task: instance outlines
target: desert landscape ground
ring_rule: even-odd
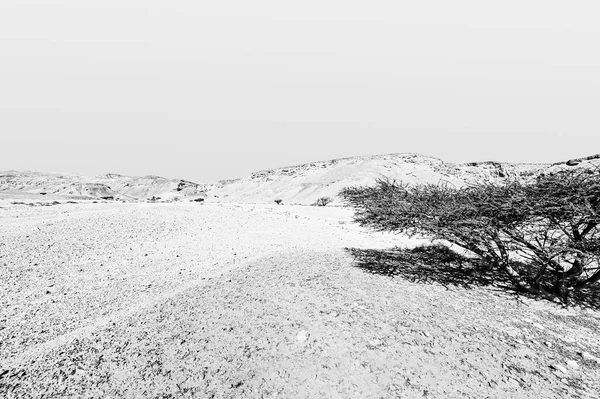
[[[527,175],[544,166],[509,167],[494,163],[447,168],[436,162],[405,156],[382,161],[354,160],[283,169],[209,187],[187,182],[161,180],[159,189],[151,176],[144,182],[121,179],[122,185],[86,186],[69,181],[80,190],[70,194],[44,176],[13,172],[3,175],[0,202],[0,396],[8,398],[138,398],[421,398],[597,398],[600,391],[600,314],[597,308],[564,306],[516,295],[500,282],[489,284],[458,280],[446,281],[385,275],[368,266],[392,249],[429,243],[428,239],[368,231],[353,223],[353,209],[340,206],[315,207],[306,205],[350,182],[364,183],[376,178],[387,165],[397,175],[421,174],[434,181],[444,174],[453,179],[468,176],[493,178],[515,172]],[[147,202],[149,196],[167,198],[167,203]],[[284,198],[284,205],[274,205],[273,198]],[[274,178],[283,173],[288,181]]]

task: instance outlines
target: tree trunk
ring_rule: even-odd
[[[559,298],[565,303],[567,302],[568,296],[568,291],[567,280],[565,274],[566,273],[561,273],[557,278],[557,279],[554,285],[553,290],[554,294]]]
[[[513,283],[517,288],[521,290],[532,294],[541,296],[546,299],[551,300],[555,298],[550,294],[541,288],[536,287],[532,285],[507,263],[502,262],[498,265],[502,269],[507,273]]]

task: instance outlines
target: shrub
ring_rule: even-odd
[[[332,198],[328,197],[322,197],[318,199],[317,199],[313,206],[326,206],[332,202],[333,200]]]
[[[274,201],[277,205],[281,205],[283,202],[283,200],[281,199],[275,199]]]
[[[596,286],[600,280],[600,240],[597,227],[600,220],[600,170],[578,169],[540,176],[533,182],[508,181],[503,184],[483,183],[460,189],[449,185],[420,184],[412,186],[388,180],[379,180],[374,187],[353,187],[345,189],[340,194],[346,203],[355,208],[355,220],[362,225],[376,230],[428,235],[435,239],[442,239],[466,249],[491,267],[501,269],[518,289],[549,299],[558,298],[565,302],[574,294]]]

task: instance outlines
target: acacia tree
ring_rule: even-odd
[[[502,184],[482,183],[459,189],[446,184],[427,184],[409,185],[385,179],[378,180],[374,187],[347,187],[340,194],[344,201],[355,208],[355,220],[363,226],[378,230],[427,235],[434,239],[443,239],[467,250],[491,267],[503,270],[518,289],[550,299],[558,298],[566,302],[571,294],[597,285],[600,280],[600,243],[598,230],[600,207],[600,172],[596,169],[576,169],[541,176],[531,183],[508,181]]]

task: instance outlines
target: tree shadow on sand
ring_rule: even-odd
[[[435,244],[436,245],[421,246],[410,249],[396,248],[380,250],[372,249],[346,248],[346,251],[355,258],[355,266],[366,272],[391,277],[399,277],[409,281],[424,284],[437,283],[447,288],[452,286],[470,289],[474,287],[493,286],[516,296],[533,297],[528,294],[516,290],[507,275],[502,271],[491,267],[483,261],[464,256],[443,245]],[[572,304],[594,309],[600,309],[600,290],[597,288],[580,292],[572,298]],[[516,261],[512,266],[518,269],[526,269]]]

